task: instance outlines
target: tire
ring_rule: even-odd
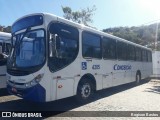
[[[80,103],[82,103],[82,104],[90,102],[92,99],[94,91],[93,86],[93,84],[89,81],[91,80],[83,79],[79,84],[77,90],[76,100]]]
[[[141,81],[141,77],[140,73],[137,73],[136,75],[136,79],[135,84],[138,85],[139,85],[140,81]]]

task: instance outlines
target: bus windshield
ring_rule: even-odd
[[[13,37],[16,41],[14,47],[12,49],[10,57],[10,62],[12,66],[21,67],[31,67],[40,65],[44,62],[45,58],[45,43],[44,30],[34,30],[25,33],[21,33],[14,36]]]

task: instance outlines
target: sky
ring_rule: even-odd
[[[94,5],[95,5],[97,9],[93,17],[93,22],[91,25],[95,27],[100,30],[108,28],[119,27],[121,26],[124,27],[138,26],[149,23],[153,21],[158,20],[160,19],[160,12],[159,14],[160,9],[159,4],[160,6],[160,0],[0,0],[0,25],[8,26],[13,24],[14,21],[19,18],[25,15],[33,13],[45,12],[54,14],[58,16],[63,17],[62,5],[63,6],[67,6],[71,7],[74,12],[83,8],[91,7],[90,8]]]

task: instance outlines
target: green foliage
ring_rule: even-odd
[[[66,19],[71,20],[75,22],[81,23],[87,26],[89,26],[88,23],[92,23],[93,22],[92,17],[93,16],[95,11],[96,11],[96,7],[95,4],[92,8],[82,9],[79,11],[71,11],[73,10],[69,7],[68,6],[64,7],[62,6],[63,13],[64,13],[63,17]]]
[[[129,41],[131,41],[138,44],[149,47],[153,49],[155,48],[155,43],[154,45],[156,38],[156,32],[157,22],[156,24],[146,25],[147,26],[131,27],[122,27],[108,28],[103,30],[103,31],[118,37],[125,39]],[[157,50],[160,50],[160,24],[159,27],[157,37],[158,44],[157,45]]]
[[[0,25],[0,31],[3,32],[11,33],[11,26],[7,26],[7,27]]]
[[[63,7],[62,5],[62,9],[64,13],[64,18],[68,19],[68,20],[72,19],[72,11],[70,7]]]

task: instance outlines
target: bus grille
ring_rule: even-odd
[[[10,81],[7,81],[15,85],[25,85],[25,83],[19,83],[8,80]]]
[[[7,69],[7,73],[14,76],[20,76],[29,75],[31,73],[28,71],[23,71],[19,70]]]

